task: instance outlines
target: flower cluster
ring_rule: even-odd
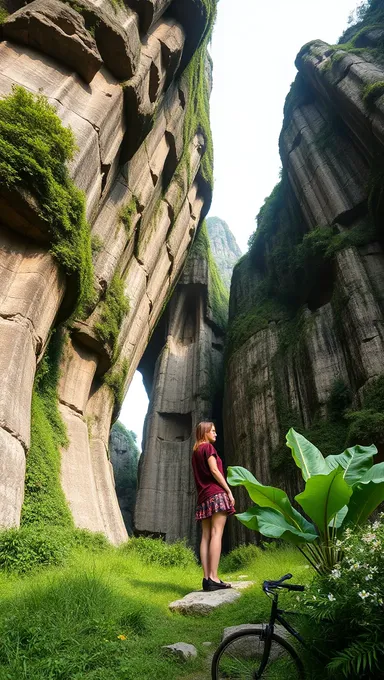
[[[314,644],[324,639],[328,640],[326,652],[330,661],[330,666],[337,664],[337,659],[342,659],[346,651],[349,657],[351,640],[362,649],[366,643],[368,649],[378,645],[375,651],[378,663],[384,664],[384,572],[383,550],[384,546],[384,513],[376,521],[355,532],[348,530],[339,538],[337,546],[340,552],[340,561],[327,576],[317,576],[303,595],[301,604],[309,615],[309,625],[304,634],[310,635]],[[344,677],[337,665],[339,673],[336,677]],[[371,655],[374,662],[376,664],[375,655]]]

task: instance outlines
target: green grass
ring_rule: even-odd
[[[260,551],[246,568],[221,576],[235,579],[240,574],[246,574],[256,585],[245,591],[237,602],[223,607],[207,617],[188,617],[168,611],[168,604],[201,586],[201,569],[195,564],[165,568],[142,560],[135,551],[127,552],[125,547],[118,549],[110,548],[98,553],[77,549],[66,567],[50,567],[22,577],[0,572],[0,680],[154,680],[175,680],[180,679],[209,680],[209,657],[220,641],[224,626],[266,621],[271,605],[259,586],[265,578],[276,578],[290,570],[296,582],[308,581],[310,574],[297,550],[289,549]],[[198,651],[198,658],[185,664],[164,655],[161,646],[182,641],[194,644]],[[205,640],[213,643],[209,649],[202,645]],[[286,680],[283,672],[275,680]]]

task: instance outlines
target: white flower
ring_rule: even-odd
[[[366,543],[373,543],[371,542],[375,541],[376,537],[375,533],[369,532],[368,533],[363,535],[362,537],[362,541],[363,541]]]
[[[370,573],[369,573],[365,576],[365,580],[368,581],[373,579],[373,575]]]
[[[341,577],[341,570],[336,568],[331,571],[331,577],[335,579],[337,579]]]
[[[356,562],[354,563],[350,566],[350,570],[356,571],[357,570],[360,568],[360,563]]]
[[[372,525],[373,530],[377,530],[380,526],[380,522],[379,521],[375,521]]]
[[[365,591],[366,590],[363,590],[358,593],[358,594],[363,600],[370,596],[370,593]]]
[[[335,596],[331,593],[329,593],[328,596],[329,601],[331,601],[332,602],[336,600]]]
[[[340,548],[342,545],[342,541],[338,539],[337,539],[335,544],[337,548]]]

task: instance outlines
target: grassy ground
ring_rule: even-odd
[[[188,617],[169,612],[168,603],[201,588],[201,572],[197,565],[165,568],[145,563],[134,553],[111,549],[93,554],[82,549],[74,553],[67,567],[51,567],[23,576],[0,574],[0,680],[209,680],[209,658],[221,639],[223,627],[245,623],[264,622],[271,606],[259,587],[263,579],[279,577],[289,571],[293,573],[295,582],[306,582],[311,575],[296,550],[272,550],[259,553],[251,564],[233,573],[221,574],[225,578],[235,580],[239,574],[246,574],[256,585],[245,591],[236,603],[225,606],[206,617]],[[166,656],[160,647],[180,641],[194,644],[198,651],[197,660],[182,662]],[[214,643],[208,648],[202,645],[206,640]]]

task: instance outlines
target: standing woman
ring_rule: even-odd
[[[234,505],[235,501],[225,479],[222,462],[213,445],[216,440],[216,431],[213,422],[200,422],[196,429],[196,441],[193,449],[192,462],[193,471],[198,495],[196,514],[196,521],[201,521],[202,527],[202,535],[200,547],[200,558],[204,573],[203,584],[203,590],[209,591],[231,587],[219,580],[217,572],[221,553],[222,538],[227,516],[235,513]]]

